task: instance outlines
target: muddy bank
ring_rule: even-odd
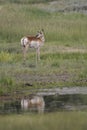
[[[71,87],[73,88],[63,87],[65,88],[61,88],[49,89],[39,89],[37,94],[40,95],[44,96],[49,95],[66,95],[70,94],[68,95],[77,94],[87,94],[87,87]]]

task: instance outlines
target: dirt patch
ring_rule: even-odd
[[[67,82],[71,81],[72,77],[73,75],[74,77],[74,75],[66,73],[62,73],[64,74],[51,74],[53,75],[49,74],[45,75],[33,74],[27,74],[21,75],[23,74],[19,75],[17,74],[16,76],[17,82],[22,82],[24,85],[33,87],[33,85],[38,84],[45,87],[46,86],[48,85],[46,84],[50,84],[52,86],[51,84],[55,83],[53,84],[60,82]]]

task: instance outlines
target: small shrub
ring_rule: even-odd
[[[0,62],[7,62],[10,61],[8,62],[12,61],[13,57],[13,55],[7,52],[3,52],[3,50],[0,54]]]

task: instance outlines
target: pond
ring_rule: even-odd
[[[82,110],[80,111],[84,110],[87,110],[87,95],[79,94],[67,94],[65,95],[60,95],[50,96],[52,95],[48,96],[45,96],[46,107],[46,111],[74,111],[77,110],[75,111]]]
[[[81,88],[83,87],[76,87],[70,88],[64,87],[66,88],[63,88],[59,89],[61,88],[49,89],[39,89],[37,93],[36,94],[36,95],[43,96],[45,103],[45,112],[62,111],[86,111],[87,109],[87,87]],[[25,111],[24,112],[21,108],[21,97],[19,98],[14,98],[16,99],[9,97],[7,98],[0,98],[0,111],[1,115],[3,112],[4,114],[7,113],[24,113]],[[26,112],[30,112],[34,110],[28,109]]]

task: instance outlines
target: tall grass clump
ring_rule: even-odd
[[[9,86],[13,86],[14,82],[14,80],[10,77],[6,76],[2,76],[0,79],[0,84],[8,86],[11,85]]]
[[[3,50],[0,54],[0,62],[11,62],[13,58],[13,55],[7,52],[3,52]]]
[[[14,64],[15,63],[21,61],[22,57],[22,54],[19,54],[18,52],[18,54],[6,52],[5,51],[1,51],[0,56],[0,62],[3,63],[8,63],[6,64],[10,63]]]
[[[0,78],[0,96],[6,94],[10,93],[8,94],[10,94],[16,91],[17,87],[17,85],[14,78],[9,76],[6,74],[7,75],[2,74],[2,76]]]

